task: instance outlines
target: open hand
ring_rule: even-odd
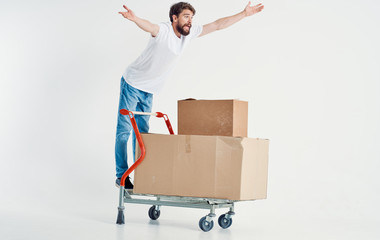
[[[119,14],[120,14],[125,18],[131,21],[135,21],[136,17],[133,11],[128,8],[124,5],[123,6],[126,10],[126,12],[119,12]]]
[[[244,12],[246,16],[251,16],[263,10],[264,6],[264,5],[261,4],[261,3],[254,6],[250,6],[251,2],[250,1],[246,7],[245,6]]]

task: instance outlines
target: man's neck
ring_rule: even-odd
[[[176,28],[177,27],[173,24],[175,23],[172,23],[172,27],[175,34],[178,38],[181,38],[181,35]]]

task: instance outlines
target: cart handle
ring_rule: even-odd
[[[125,180],[130,174],[142,161],[144,159],[146,150],[139,130],[135,119],[134,115],[148,115],[155,116],[159,118],[164,118],[166,124],[171,135],[175,135],[173,130],[169,119],[167,115],[160,112],[153,113],[143,112],[130,111],[126,109],[120,109],[120,114],[124,115],[128,115],[131,121],[139,146],[141,150],[141,154],[139,158],[123,175],[120,182],[120,186],[124,187],[125,185]]]

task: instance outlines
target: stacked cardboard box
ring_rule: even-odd
[[[248,107],[247,102],[235,100],[186,100],[178,102],[178,132],[185,135],[141,134],[146,148],[146,155],[142,163],[136,168],[134,193],[147,194],[166,195],[241,200],[265,199],[267,195],[268,149],[269,141],[265,139],[259,139],[247,138],[247,125]],[[139,152],[135,155],[139,157]],[[193,114],[197,116],[192,118]]]
[[[203,100],[187,99],[178,101],[178,134],[185,135],[199,135],[247,137],[248,121],[248,102],[237,100]]]

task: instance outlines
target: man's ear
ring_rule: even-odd
[[[178,21],[178,17],[175,15],[173,15],[172,18],[173,18],[173,22],[177,22]]]

